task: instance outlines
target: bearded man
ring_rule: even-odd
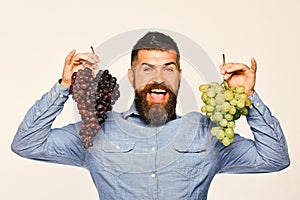
[[[132,51],[131,58],[131,67],[128,71],[128,78],[135,91],[135,98],[129,110],[121,113],[111,111],[107,112],[107,118],[94,138],[94,145],[87,150],[83,147],[79,133],[81,122],[73,123],[63,127],[52,129],[51,125],[62,109],[69,96],[69,89],[72,82],[72,75],[75,69],[87,66],[97,68],[98,58],[95,54],[70,52],[66,58],[61,81],[57,83],[33,105],[27,113],[18,130],[12,144],[12,150],[21,156],[32,159],[81,167],[89,170],[101,200],[172,199],[207,199],[207,195],[210,184],[216,174],[221,173],[257,173],[278,171],[287,167],[290,163],[285,139],[278,121],[259,97],[254,89],[256,74],[256,61],[252,58],[250,67],[240,63],[228,63],[220,66],[221,75],[231,88],[242,84],[245,88],[245,92],[254,103],[247,116],[247,120],[254,136],[254,140],[247,139],[237,134],[233,143],[226,147],[210,134],[210,130],[213,124],[209,119],[197,112],[192,112],[180,117],[176,113],[176,100],[180,84],[182,73],[180,65],[180,55],[177,45],[171,37],[159,32],[149,32],[137,42]]]

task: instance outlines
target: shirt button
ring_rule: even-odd
[[[273,124],[269,125],[273,128],[274,128],[274,125]]]
[[[155,172],[154,174],[153,172],[151,175],[152,178],[155,178],[156,176]]]
[[[36,112],[36,115],[39,116],[40,114],[40,112]]]
[[[115,149],[120,150],[120,147],[118,146],[115,147],[117,148]]]
[[[259,101],[258,103],[257,101],[256,106],[259,107],[260,105]]]
[[[154,147],[152,147],[151,150],[153,152],[157,149]]]
[[[56,94],[56,92],[52,92],[54,93],[51,95],[55,96]]]
[[[61,94],[58,96],[61,98],[63,98],[63,95]]]

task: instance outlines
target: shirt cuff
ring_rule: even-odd
[[[273,128],[274,128],[274,121],[271,112],[267,106],[265,105],[256,92],[254,92],[252,96],[249,96],[249,97],[252,101],[252,105],[249,109],[249,112],[247,116],[247,119],[257,119],[262,117],[262,118],[265,122],[267,124]]]
[[[252,103],[251,107],[249,108],[249,112],[248,116],[256,116],[263,115],[263,113],[264,113],[266,109],[266,105],[263,103],[258,94],[255,90],[254,93],[250,96],[248,97],[251,99]]]
[[[53,87],[52,87],[48,93],[48,98],[53,104],[58,105],[62,105],[66,102],[68,98],[70,93],[68,88],[65,87],[60,85],[59,80],[58,83],[57,81]]]

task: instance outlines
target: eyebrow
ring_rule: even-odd
[[[177,66],[175,62],[172,61],[164,64],[162,65],[166,66],[173,65]],[[145,62],[141,64],[141,66],[144,65],[146,65],[150,67],[154,67],[155,65],[154,64],[146,63]]]

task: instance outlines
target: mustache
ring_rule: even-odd
[[[173,90],[166,85],[167,84],[161,83],[147,83],[149,84],[145,85],[146,86],[142,89],[143,93],[149,93],[154,89],[160,89],[164,90],[168,93],[171,93],[176,94],[172,91]]]

